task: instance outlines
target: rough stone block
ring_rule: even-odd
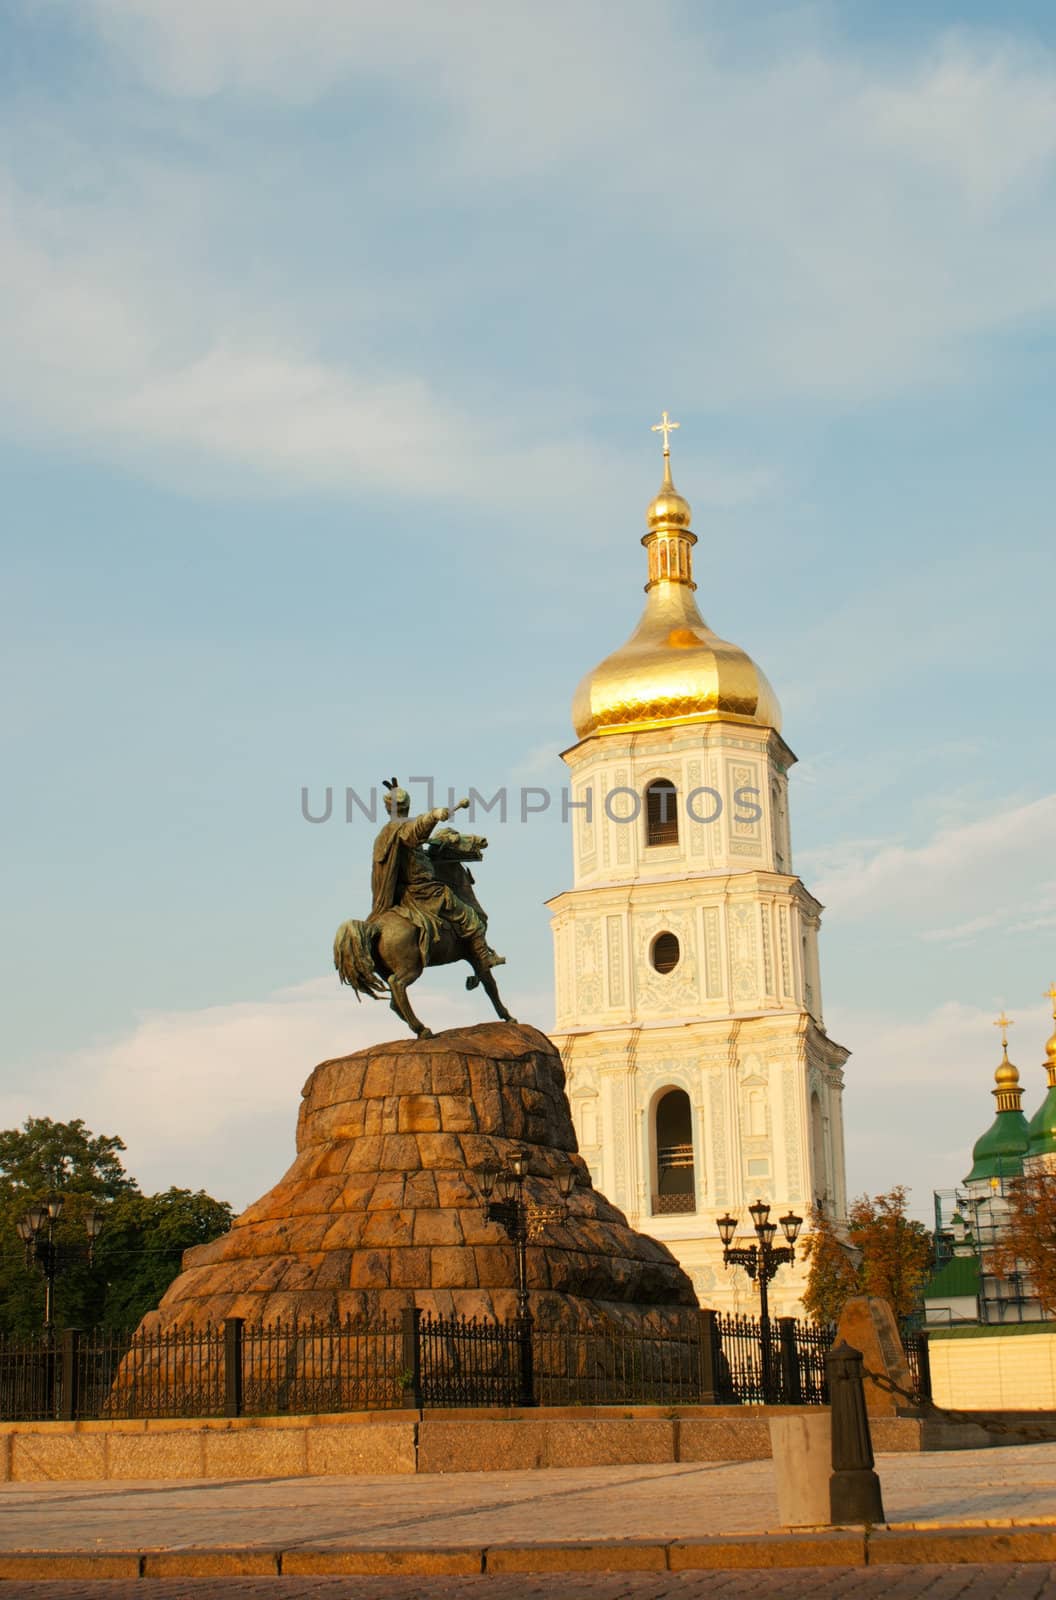
[[[401,1133],[422,1133],[439,1131],[441,1127],[441,1118],[439,1106],[435,1096],[422,1094],[405,1095],[399,1104],[398,1128]]]
[[[630,1541],[596,1542],[489,1546],[486,1553],[487,1572],[496,1574],[506,1573],[657,1571],[666,1570],[666,1546],[661,1543]]]
[[[421,1210],[430,1210],[442,1205],[452,1206],[461,1203],[453,1199],[440,1200],[438,1194],[437,1175],[432,1172],[416,1172],[406,1176],[404,1191],[404,1204],[408,1209]]]
[[[17,1482],[59,1480],[100,1480],[106,1478],[106,1438],[101,1435],[48,1430],[48,1432],[14,1433],[11,1440],[11,1480]]]
[[[0,1552],[0,1580],[25,1582],[32,1581],[139,1579],[141,1558],[138,1552],[97,1552],[91,1551],[43,1552]]]
[[[375,1099],[382,1098],[393,1093],[394,1079],[394,1065],[392,1061],[375,1057],[370,1060],[364,1076],[361,1093],[363,1099]]]
[[[479,1574],[484,1570],[482,1549],[474,1547],[455,1549],[349,1549],[303,1546],[283,1554],[283,1574],[292,1576],[358,1574],[377,1576],[391,1575],[452,1576]]]
[[[385,1250],[360,1250],[354,1254],[350,1271],[349,1283],[351,1288],[387,1288],[390,1282],[389,1252]]]
[[[460,1245],[464,1242],[459,1213],[454,1210],[417,1211],[414,1221],[414,1245]]]
[[[845,1341],[862,1354],[864,1370],[879,1372],[904,1389],[912,1392],[913,1382],[894,1313],[889,1302],[877,1296],[854,1296],[846,1302],[840,1314],[836,1342]],[[868,1415],[891,1416],[907,1409],[908,1403],[882,1389],[867,1376],[863,1384]]]
[[[1056,1527],[1046,1527],[1005,1529],[991,1528],[967,1529],[874,1529],[868,1533],[868,1557],[870,1566],[886,1563],[911,1564],[1016,1563],[1049,1562],[1056,1560]]]
[[[192,1479],[204,1476],[204,1433],[188,1430],[178,1432],[114,1433],[109,1436],[107,1455],[107,1477],[114,1479]]]
[[[463,1155],[458,1136],[448,1133],[422,1133],[414,1136],[417,1144],[419,1159],[412,1164],[428,1169],[442,1168],[457,1169],[463,1165]]]
[[[411,1422],[395,1423],[358,1423],[332,1426],[314,1424],[306,1429],[307,1471],[309,1475],[333,1476],[414,1474],[416,1470],[415,1439],[415,1424]]]
[[[645,1421],[634,1419],[592,1419],[581,1421],[556,1419],[547,1423],[547,1467],[568,1467],[670,1462],[674,1460],[674,1423],[666,1420]]]
[[[491,1420],[484,1422],[434,1420],[430,1415],[419,1424],[418,1471],[427,1473],[534,1470],[546,1465],[546,1435],[549,1424],[543,1421],[527,1420],[507,1421]]]
[[[673,1542],[668,1549],[669,1570],[789,1568],[806,1567],[864,1566],[866,1561],[866,1542],[864,1534],[839,1530],[832,1533],[717,1537]]]
[[[402,1248],[394,1251],[391,1258],[391,1287],[426,1288],[430,1283],[430,1253],[428,1248]]]
[[[438,1097],[438,1105],[441,1128],[445,1131],[460,1133],[476,1131],[478,1120],[472,1101],[465,1097],[457,1096],[443,1095]]]
[[[770,1459],[771,1445],[768,1423],[765,1418],[746,1415],[735,1419],[683,1419],[679,1424],[679,1459],[685,1462],[717,1460],[749,1460]]]
[[[430,1272],[432,1287],[437,1288],[477,1288],[475,1253],[467,1247],[434,1247],[430,1253]]]
[[[921,1419],[884,1417],[875,1415],[870,1418],[870,1432],[873,1449],[876,1454],[899,1453],[917,1453],[925,1448],[926,1424]],[[950,1449],[957,1445],[949,1445]]]
[[[362,1232],[362,1246],[367,1247],[378,1246],[382,1247],[399,1248],[411,1245],[416,1215],[413,1211],[382,1210],[372,1211],[366,1217]]]
[[[204,1476],[208,1478],[267,1477],[306,1476],[306,1431],[303,1427],[286,1430],[267,1429],[254,1426],[204,1434]]]
[[[142,1564],[143,1578],[200,1578],[257,1576],[274,1577],[279,1573],[279,1552],[275,1549],[186,1549],[144,1553]]]
[[[401,1209],[413,1210],[414,1203],[407,1198],[407,1181],[403,1172],[385,1172],[378,1176],[369,1195],[369,1210],[374,1211]]]

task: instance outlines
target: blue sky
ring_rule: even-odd
[[[315,1060],[392,1032],[386,1009],[358,1007],[329,972],[333,926],[364,908],[369,827],[303,823],[299,792],[427,772],[456,787],[560,783],[574,684],[634,626],[644,577],[639,537],[661,463],[650,425],[665,406],[676,418],[675,479],[694,505],[700,606],[713,627],[753,651],[779,692],[796,754],[791,817],[797,869],[824,901],[823,980],[830,1031],[851,1049],[846,1110],[851,1192],[910,1182],[917,1208],[965,1173],[969,1145],[990,1118],[996,1010],[1008,1006],[1029,1111],[1040,1098],[1056,910],[1052,633],[1052,381],[1056,302],[1056,27],[1050,6],[354,4],[354,0],[14,1],[0,23],[0,424],[5,883],[2,1126],[43,1111],[122,1133],[144,1184],[195,1183],[244,1203],[273,1181],[289,1156],[298,1088]],[[517,1014],[550,1023],[550,934],[542,899],[568,884],[571,853],[558,815],[498,827],[480,879]],[[419,1008],[435,1022],[477,1017],[453,972],[423,982]]]

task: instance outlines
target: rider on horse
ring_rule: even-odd
[[[469,946],[469,951],[481,968],[488,969],[504,964],[505,958],[496,954],[485,941],[486,922],[478,910],[457,895],[452,888],[438,878],[430,854],[423,845],[438,823],[447,821],[451,812],[443,806],[410,819],[410,795],[393,780],[385,782],[384,803],[390,818],[377,835],[373,849],[372,883],[373,904],[367,923],[375,923],[386,910],[401,909],[418,928],[423,962],[428,962],[429,949],[446,921]]]

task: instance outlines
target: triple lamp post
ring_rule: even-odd
[[[534,1386],[532,1326],[527,1280],[527,1244],[536,1237],[545,1224],[562,1222],[567,1216],[567,1202],[577,1182],[576,1170],[570,1163],[559,1170],[554,1179],[562,1204],[538,1204],[525,1199],[524,1188],[528,1173],[529,1158],[525,1150],[515,1150],[501,1168],[489,1164],[479,1171],[478,1178],[485,1219],[502,1227],[515,1248],[517,1305],[515,1332],[519,1356],[518,1388],[520,1406],[534,1405]]]
[[[781,1265],[795,1261],[795,1244],[804,1219],[790,1211],[779,1220],[788,1245],[774,1247],[773,1243],[778,1225],[770,1220],[770,1205],[758,1198],[749,1209],[758,1242],[749,1246],[730,1247],[738,1226],[738,1219],[728,1213],[718,1219],[716,1224],[722,1240],[724,1265],[734,1264],[743,1267],[751,1280],[758,1280],[760,1292],[760,1322],[762,1381],[764,1400],[768,1402],[773,1391],[771,1335],[768,1295],[768,1285]]]
[[[38,1266],[45,1279],[44,1330],[49,1335],[53,1332],[55,1280],[70,1263],[66,1254],[55,1239],[54,1230],[64,1206],[64,1195],[54,1193],[46,1201],[32,1205],[16,1223],[16,1230],[24,1246],[26,1266]],[[87,1260],[91,1265],[96,1241],[104,1225],[103,1214],[93,1207],[85,1214],[84,1223],[87,1240]]]
[[[567,1202],[576,1184],[576,1172],[571,1163],[561,1168],[554,1178],[563,1203],[559,1205],[539,1205],[524,1199],[524,1187],[528,1174],[528,1154],[523,1150],[515,1150],[503,1168],[487,1165],[478,1174],[486,1221],[501,1225],[516,1249],[517,1314],[518,1320],[530,1318],[527,1282],[527,1243],[535,1238],[544,1224],[563,1221],[567,1215]]]

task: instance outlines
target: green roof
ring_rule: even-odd
[[[1029,1140],[1028,1124],[1021,1111],[998,1111],[993,1124],[976,1143],[973,1150],[973,1166],[965,1181],[1016,1176],[1022,1172],[1022,1160],[1027,1151]]]
[[[976,1255],[953,1257],[936,1273],[925,1287],[923,1294],[924,1300],[947,1299],[966,1297],[977,1297],[979,1286],[979,1264]]]
[[[1056,1152],[1056,1085],[1049,1088],[1045,1098],[1028,1125],[1029,1148],[1028,1153],[1031,1157]]]

